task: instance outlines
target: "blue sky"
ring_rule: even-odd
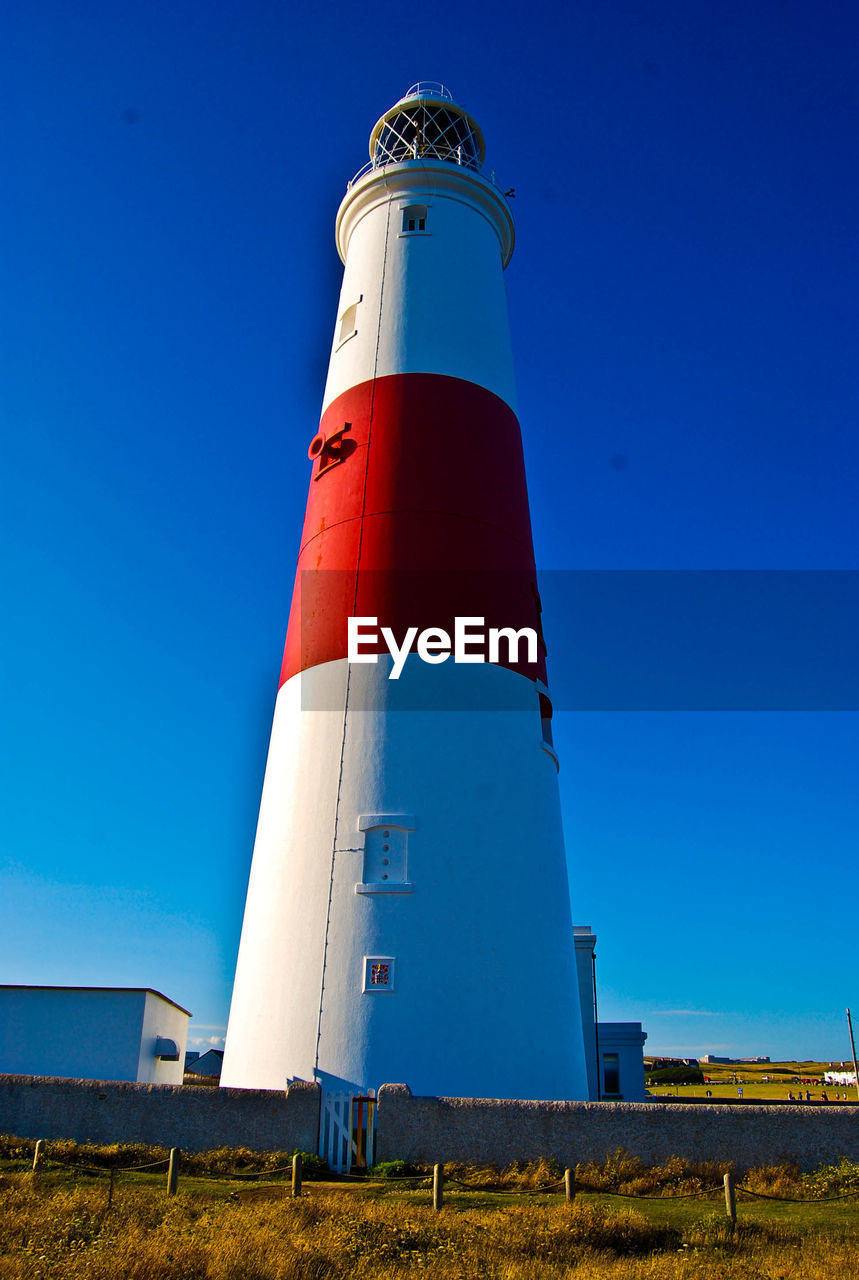
[[[498,182],[516,189],[517,248],[507,278],[538,564],[547,569],[856,569],[856,226],[856,8],[848,3],[606,3],[403,7],[248,3],[37,4],[9,7],[1,58],[9,108],[3,375],[6,620],[3,637],[0,982],[153,985],[193,1010],[199,1043],[223,1036],[308,475],[307,444],[316,430],[340,276],[332,222],[346,182],[363,164],[372,123],[417,78],[442,78],[482,124]],[[601,1016],[643,1020],[652,1050],[845,1057],[844,1005],[859,1002],[854,959],[859,718],[844,712],[561,712],[556,722],[575,919],[597,929]],[[546,616],[553,668],[574,659],[556,645]]]

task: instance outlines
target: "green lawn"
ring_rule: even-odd
[[[701,1070],[710,1083],[691,1085],[666,1084],[647,1086],[652,1096],[685,1098],[706,1096],[708,1088],[714,1098],[736,1099],[742,1087],[742,1098],[763,1101],[783,1100],[789,1102],[788,1093],[793,1092],[795,1098],[800,1090],[810,1093],[812,1102],[821,1102],[821,1092],[826,1091],[830,1104],[837,1101],[837,1095],[847,1093],[849,1102],[856,1103],[859,1099],[855,1088],[808,1083],[799,1083],[804,1079],[823,1080],[825,1071],[829,1069],[829,1063],[801,1062],[783,1062],[777,1063],[745,1065],[741,1064],[701,1064]]]

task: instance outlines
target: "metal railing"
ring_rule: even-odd
[[[389,166],[405,164],[419,164],[427,159],[434,160],[443,158],[430,155],[425,155],[416,159],[389,161],[379,164],[372,160],[365,163],[354,175],[347,184],[347,191],[351,189],[355,183],[368,173],[374,170],[381,171]],[[456,164],[463,168],[467,168],[476,173],[488,181],[494,186],[498,185],[496,180],[495,171],[491,171],[488,175],[481,172],[479,168],[460,159],[456,160],[445,159],[443,162]]]
[[[443,83],[432,81],[420,81],[410,87],[407,92],[400,101],[404,101],[417,96],[431,96],[454,102],[452,94]]]

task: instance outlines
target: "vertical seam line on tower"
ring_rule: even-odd
[[[329,939],[337,840],[339,825],[339,814],[345,754],[345,747],[351,679],[351,664],[347,664],[347,676],[344,705],[339,767],[335,806],[326,924],[324,940],[314,1068],[314,1074],[318,1071],[328,943]],[[390,230],[391,202],[390,197],[387,204],[385,238],[379,300],[379,309],[368,422],[365,467],[363,480],[361,514],[353,605],[353,614],[357,608],[358,577],[363,539],[363,520],[366,513],[366,499],[375,397],[381,334],[381,326]]]

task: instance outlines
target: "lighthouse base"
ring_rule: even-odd
[[[364,1093],[392,1080],[408,1080],[415,1093],[464,1097],[587,1099],[588,1087],[555,759],[543,744],[535,684],[513,671],[493,665],[431,665],[410,657],[399,681],[388,680],[391,659],[383,655],[376,666],[350,666],[344,659],[322,664],[288,680],[278,696],[225,1051],[222,1085],[280,1090],[293,1078]]]

